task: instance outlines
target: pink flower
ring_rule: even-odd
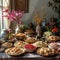
[[[10,29],[6,30],[10,33],[13,31]]]
[[[19,24],[23,24],[23,22],[21,21],[19,21]]]
[[[9,10],[8,9],[4,9],[3,12],[9,12]]]
[[[10,13],[10,11],[6,9],[6,10],[3,11],[4,14],[4,12],[8,14],[3,16],[3,17],[7,17],[8,20],[12,21],[16,21],[17,23],[21,23],[21,18],[23,17],[23,13],[25,12],[19,10],[19,11],[12,10]]]

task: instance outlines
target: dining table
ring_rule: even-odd
[[[4,53],[0,53],[0,60],[60,60],[60,55],[58,55],[46,57],[33,53],[28,53],[18,56],[11,56]]]

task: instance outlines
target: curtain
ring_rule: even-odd
[[[0,32],[1,34],[2,24],[2,6],[3,8],[2,4],[2,0],[0,0]]]
[[[3,28],[5,29],[8,29],[10,25],[10,21],[5,17],[3,17],[3,26],[4,24]],[[3,9],[7,9],[10,10],[10,0],[3,0]],[[3,14],[4,16],[4,13]]]

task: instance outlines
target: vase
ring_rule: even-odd
[[[5,40],[9,39],[8,38],[8,34],[7,29],[3,29],[1,33],[1,36],[0,37],[4,39]]]
[[[38,24],[36,27],[36,33],[37,33],[36,37],[37,39],[41,37],[42,33],[41,26]]]
[[[16,29],[15,32],[16,33],[24,33],[25,29],[25,28],[24,24],[19,24],[21,25],[18,24]]]
[[[20,33],[20,29],[18,24],[15,30],[15,33]]]

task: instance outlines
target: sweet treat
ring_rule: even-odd
[[[51,36],[50,36],[46,39],[49,41],[56,41],[60,40],[60,37],[59,36],[55,36],[53,35]]]
[[[41,41],[38,41],[32,44],[33,45],[37,47],[47,47],[49,45],[45,42]]]
[[[6,42],[2,44],[2,47],[7,48],[9,48],[13,46],[13,44],[8,42]]]
[[[27,44],[26,46],[25,44],[25,48],[27,52],[32,52],[36,50],[36,47],[30,44]]]
[[[24,38],[25,34],[23,33],[17,33],[19,34],[15,34],[15,36],[23,36]]]
[[[5,50],[5,53],[9,55],[10,55],[10,52],[12,48],[9,48]]]
[[[36,42],[38,40],[34,40],[36,39],[32,37],[27,37],[27,40],[26,38],[25,42],[32,43]]]
[[[31,29],[28,30],[27,29],[25,33],[28,34],[34,33],[35,32]]]
[[[52,42],[54,43],[51,43],[47,46],[50,48],[52,48],[56,50],[59,55],[60,53],[60,43],[56,42]]]
[[[29,43],[22,41],[18,41],[14,43],[14,47],[15,46],[20,48],[21,46],[22,48],[27,44]]]
[[[23,33],[17,33],[19,34],[15,34],[16,38],[19,40],[21,40],[25,38],[25,34]]]
[[[5,50],[5,53],[12,56],[17,56],[23,54],[25,51],[26,50],[21,48],[15,47],[11,48],[9,48]]]
[[[41,47],[43,48],[39,48],[37,51],[37,54],[44,56],[51,56],[56,54],[56,51],[53,49],[51,49],[47,47]]]
[[[32,36],[34,36],[35,32],[31,29],[27,29],[29,30],[26,30],[25,34],[31,37]]]
[[[60,46],[55,42],[53,42],[48,45],[49,48],[58,49]]]

